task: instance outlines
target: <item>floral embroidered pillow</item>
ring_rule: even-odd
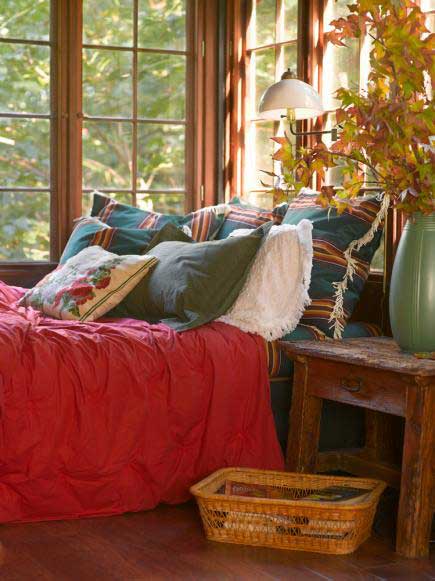
[[[99,246],[90,246],[69,259],[62,265],[42,279],[34,288],[27,291],[18,304],[22,306],[29,306],[54,318],[71,320],[90,321],[97,319],[114,307],[127,295],[158,261],[155,257],[147,255],[128,255],[120,256],[106,251]]]

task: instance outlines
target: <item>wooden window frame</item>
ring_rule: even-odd
[[[225,92],[226,96],[225,113],[224,172],[224,191],[226,200],[233,196],[242,196],[245,192],[244,168],[245,156],[245,127],[248,121],[247,106],[249,75],[249,59],[252,52],[274,47],[296,45],[298,57],[297,66],[297,74],[299,78],[308,82],[308,41],[309,7],[306,1],[300,0],[298,6],[298,32],[296,40],[289,40],[248,49],[247,43],[249,20],[253,0],[228,0],[226,26],[227,30],[226,39],[227,50],[225,60]],[[276,0],[276,7],[277,15],[281,13],[282,0]],[[278,121],[274,124],[278,128]],[[276,26],[279,26],[278,20]]]
[[[50,260],[46,262],[0,262],[0,280],[10,284],[32,286],[55,267],[71,232],[74,219],[82,215],[82,190],[82,166],[82,48],[82,0],[51,0],[51,91],[52,113],[51,135]],[[206,5],[200,0],[188,0],[191,16],[187,36],[190,40],[187,50],[191,51],[190,65],[186,75],[186,116],[190,115],[191,121],[188,125],[190,148],[186,148],[186,211],[215,203],[218,199],[218,169],[222,164],[218,155],[219,133],[219,33],[218,24],[221,5],[219,0],[209,0]],[[155,50],[170,53],[175,51]],[[137,7],[138,0],[134,0]]]

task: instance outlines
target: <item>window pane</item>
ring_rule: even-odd
[[[340,104],[333,96],[336,90],[341,87],[349,89],[358,90],[360,78],[360,47],[358,39],[351,39],[347,41],[347,47],[339,47],[335,46],[330,43],[326,46],[323,64],[323,101],[325,109],[334,109]],[[324,21],[325,31],[330,30],[330,22],[334,19],[349,14],[348,8],[349,0],[328,0],[324,15]]]
[[[84,44],[97,44],[117,46],[133,46],[133,0],[83,0],[83,40]]]
[[[249,44],[251,47],[268,45],[275,43],[276,13],[276,0],[253,0],[254,7],[252,15],[254,19],[251,28],[251,36]]]
[[[421,0],[421,7],[422,11],[430,11],[435,10],[435,0]]]
[[[0,261],[25,261],[29,260],[44,261],[49,260],[50,193],[22,193],[0,192]]]
[[[45,46],[38,46],[0,43],[0,112],[9,112],[50,114],[50,48]]]
[[[275,49],[266,49],[252,52],[250,72],[253,79],[250,103],[251,105],[251,118],[258,118],[258,108],[261,97],[268,87],[275,82]]]
[[[5,186],[49,187],[50,179],[50,121],[38,119],[0,119],[0,185]]]
[[[86,122],[83,129],[83,184],[85,188],[131,188],[132,132],[132,127],[131,123],[107,122]]]
[[[138,54],[138,113],[140,117],[167,119],[184,119],[185,113],[186,58],[183,56],[163,54]]]
[[[137,193],[137,206],[144,210],[153,211],[169,214],[183,215],[185,212],[185,194],[171,193],[159,194]]]
[[[250,190],[255,189],[264,189],[265,187],[261,182],[272,185],[274,180],[269,176],[261,172],[262,169],[271,172],[274,170],[272,156],[274,149],[271,139],[275,134],[273,122],[257,122],[250,125],[248,137],[248,145],[246,149],[245,173],[246,179],[246,189]]]
[[[49,40],[50,22],[50,0],[2,0],[0,3],[0,36],[20,39]]]
[[[279,80],[286,69],[290,69],[294,76],[297,77],[297,45],[295,44],[282,46],[281,47],[277,64],[277,72],[276,79]]]
[[[246,197],[247,202],[255,206],[268,210],[273,210],[273,195],[266,191],[264,192],[249,192]]]
[[[124,117],[132,117],[132,52],[86,49],[83,52],[83,106],[85,115]]]
[[[283,0],[284,24],[282,33],[281,40],[294,40],[297,38],[298,28],[298,0]]]
[[[185,181],[185,126],[179,126],[147,123],[138,125],[138,170],[137,189],[170,189],[183,188]]]
[[[154,48],[180,50],[185,50],[186,46],[186,0],[139,0],[138,27],[138,43],[141,48]]]

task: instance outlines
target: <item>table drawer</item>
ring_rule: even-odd
[[[340,363],[339,365],[325,360],[311,359],[309,366],[309,371],[307,388],[309,394],[323,398],[398,415],[405,416],[406,408],[406,395],[408,385],[412,384],[412,378],[391,372],[371,369],[366,367]]]

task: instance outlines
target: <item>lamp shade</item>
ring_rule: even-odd
[[[261,119],[278,120],[287,116],[287,109],[293,110],[296,120],[308,119],[322,115],[324,111],[320,95],[312,86],[298,79],[290,78],[285,78],[280,81],[272,85],[266,90],[261,98],[259,107],[259,111]]]

